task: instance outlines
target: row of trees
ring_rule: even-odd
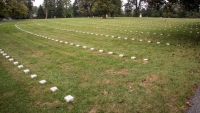
[[[143,16],[154,17],[197,17],[199,16],[200,0],[167,0],[169,1],[163,0],[127,0],[127,3],[123,4],[121,0],[75,0],[73,4],[69,3],[72,1],[68,0],[44,0],[44,4],[37,9],[37,7],[33,7],[32,1],[35,1],[33,0],[0,0],[0,18],[10,17],[13,18],[17,19],[26,18],[32,18],[32,14],[37,11],[37,17],[40,18],[52,18],[56,17],[60,18],[71,17],[86,17],[99,16],[105,18],[108,14],[112,17],[119,16],[133,16],[138,17],[141,12]],[[126,7],[125,8],[123,12],[122,7]]]
[[[122,4],[121,0],[75,0],[72,7],[71,3],[70,5],[70,0],[44,0],[43,6],[45,7],[40,6],[37,14],[39,18],[44,18],[44,13],[46,14],[45,17],[47,18],[51,18],[55,17],[55,16],[60,18],[67,17],[73,17],[71,16],[78,17],[85,16],[89,17],[96,16],[101,16],[106,19],[106,15],[109,14],[113,17],[116,15],[121,13],[121,10]],[[42,9],[43,7],[43,11]]]
[[[125,8],[125,12],[126,16],[131,16],[131,14],[137,17],[138,17],[140,12],[141,14],[142,12],[143,16],[154,17],[162,17],[160,16],[167,17],[197,17],[199,16],[200,0],[167,0],[169,1],[163,0],[127,0],[127,3],[124,4]]]
[[[73,4],[73,12],[74,16],[102,16],[104,18],[106,18],[106,15],[110,14],[112,18],[113,17],[119,15],[121,15],[121,10],[122,4],[121,0],[75,0]]]
[[[0,0],[0,18],[4,18],[9,17],[16,19],[29,18],[32,16],[32,9],[33,5],[32,4],[32,0]]]

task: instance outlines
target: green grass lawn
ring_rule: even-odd
[[[149,18],[119,18],[111,19],[89,18],[72,18],[70,19],[27,20],[4,22],[0,22],[0,48],[21,65],[23,65],[24,69],[20,69],[1,54],[0,55],[0,83],[1,87],[0,94],[0,112],[10,113],[13,112],[50,112],[89,113],[103,112],[110,113],[151,113],[155,112],[168,113],[180,113],[185,111],[188,106],[186,103],[195,93],[195,88],[200,82],[200,33],[200,19],[183,19]],[[73,102],[67,103],[63,98],[68,95],[75,97]],[[52,93],[49,89],[54,86],[58,87],[58,91]],[[44,79],[48,82],[44,85],[40,85],[39,81]],[[31,74],[38,74],[37,78],[31,79]],[[25,74],[22,70],[29,69],[31,73]],[[120,54],[124,54],[124,57],[119,57]],[[103,54],[98,51],[103,49]],[[114,52],[110,56],[108,52]],[[86,50],[82,46],[87,46]],[[89,48],[94,48],[93,52]],[[135,56],[135,60],[130,59]],[[148,62],[143,60],[148,58]]]

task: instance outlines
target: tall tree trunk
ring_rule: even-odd
[[[103,17],[105,20],[106,16],[106,13],[103,13]]]
[[[114,12],[112,12],[111,15],[112,18],[114,18]]]
[[[44,19],[47,19],[48,15],[48,9],[46,7],[46,18]]]

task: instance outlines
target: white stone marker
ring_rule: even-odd
[[[99,50],[100,53],[104,52],[102,51],[104,50]]]
[[[9,59],[10,63],[11,62],[15,60],[12,58]]]
[[[135,40],[133,37],[132,40]]]
[[[74,99],[74,97],[70,95],[67,96],[63,98],[67,101],[65,102],[72,102]]]
[[[134,56],[132,56],[131,59],[135,60],[137,58]]]
[[[151,43],[151,41],[148,41],[148,43]]]
[[[108,52],[109,55],[113,54],[113,52]]]
[[[160,42],[157,42],[157,44],[160,44]]]
[[[120,54],[119,57],[124,57],[124,54]]]
[[[69,44],[72,46],[75,44],[71,43]]]
[[[144,61],[148,61],[148,59],[143,59]]]
[[[129,38],[124,38],[126,40]]]
[[[57,91],[59,89],[55,86],[53,87],[52,87],[49,89],[53,92]]]
[[[140,43],[141,42],[144,40],[140,39]]]
[[[23,65],[19,65],[18,68],[21,69],[23,68]]]
[[[5,56],[6,59],[10,58],[10,56]]]
[[[93,51],[94,49],[95,48],[91,48],[89,49]]]
[[[80,45],[76,45],[76,47],[80,47]]]
[[[170,45],[170,43],[166,43],[166,45]]]
[[[8,53],[4,53],[3,56],[6,56],[7,54]]]
[[[118,37],[119,40],[121,37]]]
[[[19,63],[17,61],[12,63],[15,65],[18,65]]]
[[[68,44],[68,42],[65,42],[65,44]]]
[[[84,49],[88,48],[86,47],[88,46],[83,46]]]
[[[44,84],[48,81],[44,80],[39,81],[40,84]]]
[[[25,75],[26,74],[30,72],[30,71],[31,70],[27,69],[25,70],[24,71]]]
[[[33,74],[30,76],[32,79],[37,77],[37,75],[35,74]]]
[[[60,41],[60,43],[63,43],[63,41]]]
[[[4,51],[1,51],[0,53],[3,54],[4,54]]]

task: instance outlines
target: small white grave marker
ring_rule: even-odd
[[[32,79],[37,77],[37,75],[35,74],[33,74],[30,76]]]
[[[104,50],[99,50],[100,53],[104,52],[102,51]]]
[[[15,60],[12,58],[9,59],[10,63],[11,62]]]
[[[14,65],[18,65],[20,63],[16,62],[13,62]]]
[[[170,45],[170,43],[166,43],[166,45]]]
[[[3,56],[6,56],[7,54],[8,53],[4,53]]]
[[[60,41],[60,43],[63,43],[63,41]]]
[[[160,42],[157,42],[157,44],[160,44]]]
[[[0,53],[3,54],[4,54],[4,51],[1,51]]]
[[[143,59],[144,61],[148,61],[148,59]]]
[[[109,55],[113,54],[113,52],[108,52]]]
[[[80,45],[76,45],[76,47],[80,47]]]
[[[120,54],[119,57],[124,57],[124,54]]]
[[[140,39],[140,43],[141,42],[144,40]]]
[[[134,56],[132,56],[131,59],[135,60],[137,58]]]
[[[148,43],[151,43],[151,41],[148,41]]]
[[[126,40],[129,39],[125,37],[124,39]]]
[[[10,58],[10,56],[5,56],[6,59]]]
[[[121,37],[118,37],[119,40]]]
[[[74,97],[70,95],[67,96],[63,98],[67,101],[65,102],[72,102],[74,99]]]
[[[53,92],[57,91],[59,89],[55,86],[53,87],[52,87],[49,89]]]
[[[39,81],[40,84],[44,84],[48,81],[44,80]]]
[[[135,40],[133,37],[132,40]]]
[[[21,69],[23,68],[23,65],[19,65],[18,68]]]
[[[65,42],[65,44],[68,44],[68,42]]]
[[[72,46],[75,44],[71,43],[69,44]]]
[[[93,51],[94,49],[95,48],[91,48],[89,49]]]
[[[86,47],[88,46],[83,46],[84,49],[88,48]]]
[[[25,75],[26,74],[30,72],[30,71],[31,70],[27,69],[25,70],[24,71]]]

